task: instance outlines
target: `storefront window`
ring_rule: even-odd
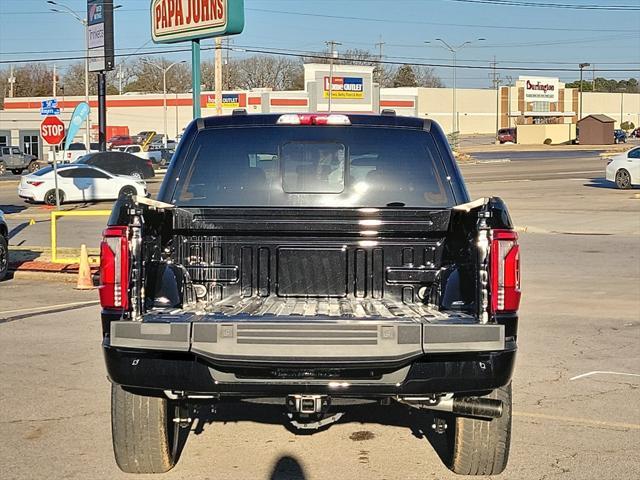
[[[532,111],[535,112],[549,112],[550,110],[550,104],[551,103],[547,102],[535,101],[537,102],[532,102]]]
[[[35,157],[39,157],[39,137],[36,135],[23,135],[23,147],[24,153],[34,155]]]

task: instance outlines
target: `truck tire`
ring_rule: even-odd
[[[30,174],[35,172],[35,171],[39,170],[40,165],[39,164],[37,161],[33,161],[31,162],[30,162],[27,168],[27,169]]]
[[[4,175],[6,172],[6,166],[4,162],[2,161],[0,161],[0,176]]]
[[[455,418],[454,427],[447,431],[447,435],[450,435],[451,457],[447,466],[456,474],[467,475],[496,475],[501,473],[507,465],[510,447],[512,408],[512,395],[511,383],[494,391],[487,397],[502,400],[504,405],[502,417],[489,420],[462,417]]]
[[[166,398],[144,396],[131,393],[126,391],[119,385],[112,385],[111,406],[112,432],[113,446],[116,462],[121,470],[128,473],[164,473],[173,468],[175,464],[173,441],[176,434],[173,424],[173,417],[170,413],[169,402]]]

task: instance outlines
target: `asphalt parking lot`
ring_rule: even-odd
[[[500,478],[520,480],[574,479],[578,480],[627,479],[640,478],[640,274],[640,190],[619,191],[602,181],[604,162],[599,157],[551,158],[463,166],[471,196],[496,195],[504,197],[521,232],[524,289],[519,338],[520,351],[514,379],[514,426],[509,467]],[[0,284],[0,398],[3,409],[0,424],[2,479],[98,479],[137,478],[120,473],[112,457],[109,412],[109,386],[101,356],[97,292],[79,292],[64,284],[45,282],[35,278],[9,280]],[[313,435],[296,436],[283,426],[280,411],[254,405],[242,411],[237,405],[223,405],[214,413],[202,409],[188,436],[179,464],[169,474],[144,478],[183,479],[454,479],[440,461],[441,438],[430,431],[428,418],[419,418],[402,408],[360,407],[350,410],[340,423]]]

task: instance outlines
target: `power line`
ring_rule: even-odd
[[[327,61],[331,59],[329,55],[290,49],[282,49],[237,45],[231,47],[232,51],[239,49],[247,53],[266,54],[280,56],[313,59]],[[418,67],[443,68],[454,68],[451,64],[381,60],[371,58],[366,61],[371,64],[392,65],[406,65]],[[523,71],[576,72],[577,68],[532,67],[528,66],[519,67],[515,66],[501,66],[496,69],[503,71]],[[1,60],[0,64],[23,63],[38,63],[60,61],[84,60],[86,56],[68,56],[55,58],[39,59]],[[132,54],[121,53],[114,56],[118,57],[152,55],[191,52],[190,48],[176,48],[155,52],[140,52]],[[607,68],[596,70],[600,72],[640,72],[640,68]],[[493,68],[485,65],[470,65],[466,64],[456,66],[459,68],[473,70],[485,70]],[[215,47],[203,47],[202,50],[213,50]]]
[[[582,10],[615,11],[640,11],[640,7],[623,5],[574,4],[551,3],[547,2],[541,3],[530,1],[508,0],[445,0],[448,1],[462,3],[485,4],[501,6],[526,7],[563,9]]]
[[[325,14],[310,13],[254,8],[247,8],[246,10],[255,12],[297,16],[360,21],[403,24],[424,25],[480,28],[519,30],[552,31],[574,31],[597,32],[609,31],[616,32],[637,32],[637,30],[631,29],[602,29],[561,28],[547,27],[534,27],[520,26],[498,25],[466,24],[435,22],[429,22],[417,20],[393,20],[377,18],[356,16],[348,16]]]
[[[552,27],[536,27],[521,25],[470,24],[438,22],[430,22],[415,20],[392,20],[380,18],[323,14],[276,10],[272,9],[252,8],[245,8],[246,11],[274,14],[333,19],[359,21],[392,24],[405,24],[420,25],[443,26],[467,28],[483,28],[507,30],[555,31],[574,32],[638,32],[633,29],[603,28],[594,29],[584,28]],[[28,12],[2,12],[2,16],[11,15],[31,15],[52,14],[52,12],[46,11],[32,11]],[[121,13],[132,12],[148,12],[148,9],[123,8],[117,10]],[[84,12],[75,12],[81,14]]]

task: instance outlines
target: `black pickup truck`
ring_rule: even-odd
[[[353,404],[401,404],[432,422],[434,430],[446,436],[450,449],[446,466],[458,474],[500,474],[507,464],[511,426],[511,380],[515,359],[520,288],[519,247],[507,209],[499,197],[471,201],[441,128],[431,120],[384,115],[291,114],[283,115],[247,115],[240,111],[234,115],[194,120],[184,132],[156,200],[124,196],[116,203],[101,245],[101,298],[104,357],[112,388],[112,432],[116,460],[122,471],[138,473],[165,472],[175,465],[180,426],[189,425],[193,403],[256,402],[281,405],[285,420],[298,430],[320,429],[339,419]]]

